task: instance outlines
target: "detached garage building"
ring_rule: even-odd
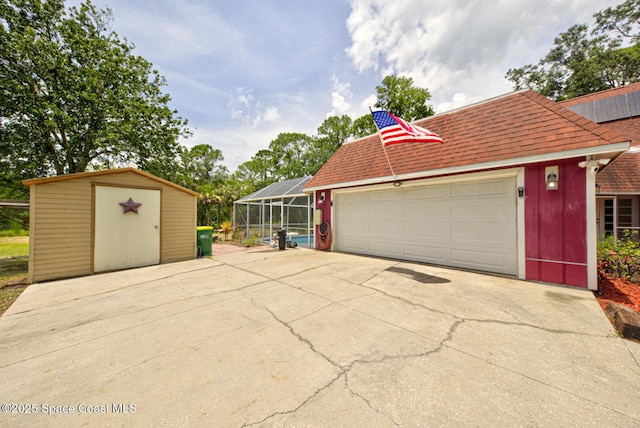
[[[191,259],[196,258],[196,221],[198,193],[134,168],[119,169],[26,180],[22,183],[30,188],[29,282],[34,282],[92,274],[102,272]]]
[[[596,289],[596,175],[598,168],[628,150],[629,142],[614,131],[590,121],[532,91],[521,91],[415,122],[441,136],[445,144],[397,144],[386,147],[387,159],[378,134],[343,145],[305,187],[305,192],[315,192],[316,209],[322,210],[322,228],[316,227],[316,248],[388,257],[513,275],[520,278]]]

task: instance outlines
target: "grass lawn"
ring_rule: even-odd
[[[16,237],[0,237],[0,258],[13,257],[24,256],[28,256],[29,250],[28,236],[20,236]]]
[[[26,282],[27,278],[28,264],[28,237],[0,237],[0,316],[4,313],[18,297],[27,286]]]

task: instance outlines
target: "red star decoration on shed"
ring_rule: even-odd
[[[127,202],[123,202],[119,203],[124,209],[123,215],[129,212],[134,212],[132,213],[138,214],[138,208],[142,205],[141,203],[137,203],[132,200],[132,198],[129,198]]]

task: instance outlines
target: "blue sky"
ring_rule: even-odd
[[[93,0],[99,8],[111,7],[114,14],[113,30],[136,45],[135,53],[146,58],[169,81],[165,91],[173,97],[171,105],[188,121],[194,136],[181,142],[187,146],[206,143],[222,151],[225,164],[231,172],[283,132],[300,132],[312,135],[327,116],[347,114],[355,118],[367,113],[369,106],[375,104],[375,88],[387,74],[411,76],[417,85],[428,88],[432,95],[431,103],[438,113],[512,91],[504,76],[508,69],[536,62],[550,50],[555,36],[575,23],[593,23],[592,13],[623,2],[619,0],[236,0]],[[69,7],[80,1],[68,1]]]

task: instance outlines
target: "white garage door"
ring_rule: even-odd
[[[509,274],[517,274],[517,234],[516,177],[381,190],[377,191],[342,193],[336,195],[334,228],[335,250],[373,255]]]

